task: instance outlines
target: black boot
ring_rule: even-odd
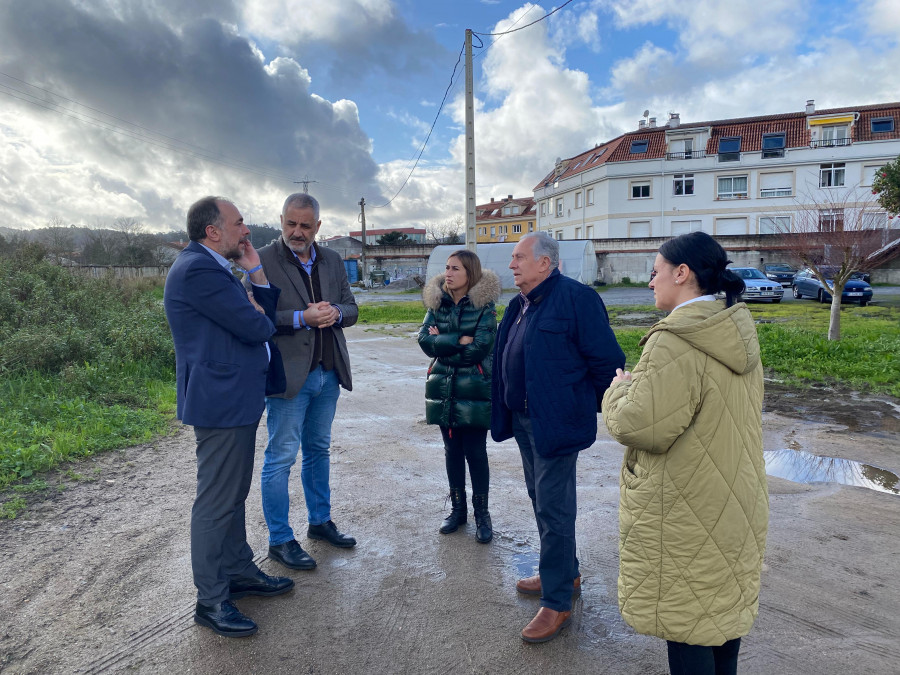
[[[467,507],[465,490],[460,488],[450,488],[450,496],[452,508],[451,512],[443,522],[439,530],[441,534],[446,534],[454,532],[462,525],[467,522]]]
[[[491,517],[488,510],[488,494],[482,494],[480,495],[473,495],[472,499],[476,526],[476,540],[481,543],[486,543],[490,542],[493,536]]]

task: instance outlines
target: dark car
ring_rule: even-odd
[[[796,274],[792,285],[794,297],[798,299],[804,297],[815,298],[824,303],[832,300],[831,288],[833,288],[833,277],[835,270],[832,268],[824,267],[819,269],[829,283],[829,288],[825,288],[819,280],[809,268],[805,268]],[[872,299],[873,293],[871,286],[865,282],[851,277],[846,283],[841,296],[841,302],[859,302],[860,306],[864,306]]]
[[[774,264],[765,264],[763,267],[763,272],[766,278],[778,282],[785,287],[791,287],[796,270],[789,265],[776,263]]]
[[[764,300],[778,303],[781,301],[784,291],[780,283],[767,279],[765,275],[756,268],[748,267],[742,268],[729,268],[735,273],[744,281],[745,286],[745,290],[739,298],[743,301]]]

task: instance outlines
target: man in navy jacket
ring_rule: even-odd
[[[559,244],[544,232],[524,236],[514,248],[510,265],[520,294],[510,302],[498,330],[494,353],[492,387],[492,437],[497,443],[514,436],[520,448],[528,493],[535,513],[541,544],[538,575],[517,581],[517,590],[524,594],[541,596],[541,609],[521,633],[524,641],[542,643],[555,637],[570,621],[572,597],[581,590],[575,539],[576,499],[576,462],[579,451],[592,445],[596,438],[599,402],[625,357],[610,327],[604,304],[595,290],[559,273]]]
[[[198,591],[194,620],[222,635],[239,638],[257,632],[256,624],[238,611],[231,600],[248,595],[272,596],[289,591],[295,583],[290,579],[271,577],[261,572],[253,561],[253,553],[246,540],[244,504],[251,484],[256,432],[264,404],[271,353],[266,343],[275,331],[273,321],[279,290],[269,285],[240,213],[230,201],[207,196],[190,207],[186,225],[191,242],[173,264],[166,281],[164,303],[176,353],[177,417],[193,427],[197,443],[197,490],[191,517],[191,558],[194,582]],[[229,259],[245,270],[254,286],[255,305],[232,272]]]

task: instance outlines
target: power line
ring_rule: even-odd
[[[464,45],[460,49],[456,63],[451,74],[450,81],[447,87],[429,131],[422,145],[412,168],[404,181],[395,194],[386,203],[379,206],[375,206],[372,208],[384,208],[391,204],[405,187],[415,170],[422,156],[439,118],[454,82],[457,71],[463,55]]]
[[[534,21],[518,28],[514,28],[498,33],[480,33],[473,30],[473,34],[488,37],[497,36],[497,37],[505,35],[525,29],[548,18],[549,17],[562,9],[575,0],[568,0],[545,15]]]

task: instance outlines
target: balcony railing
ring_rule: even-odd
[[[669,153],[666,154],[666,159],[671,160],[698,159],[703,158],[707,155],[704,150],[692,150],[692,151]]]
[[[824,147],[832,147],[847,146],[851,145],[851,140],[848,136],[847,138],[839,138],[811,141],[809,146],[813,148]]]

